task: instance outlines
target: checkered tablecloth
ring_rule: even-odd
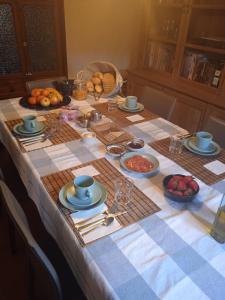
[[[218,244],[209,234],[209,230],[212,223],[222,195],[220,191],[225,190],[225,182],[222,181],[215,186],[208,186],[198,180],[200,187],[200,192],[193,202],[189,204],[180,204],[171,201],[164,196],[162,189],[162,179],[167,175],[173,173],[188,174],[185,170],[167,158],[163,156],[146,144],[145,151],[155,156],[160,161],[160,171],[156,176],[149,178],[132,177],[120,168],[118,160],[112,160],[105,154],[105,147],[99,140],[92,144],[86,144],[80,141],[74,141],[64,144],[51,146],[47,148],[26,153],[21,152],[14,138],[4,123],[5,120],[19,117],[32,112],[22,108],[18,104],[18,98],[0,102],[0,132],[1,140],[5,145],[10,153],[29,192],[30,196],[38,207],[41,217],[47,229],[58,243],[80,284],[89,299],[102,299],[143,300],[147,299],[188,300],[203,300],[207,299],[220,300],[225,299],[225,245]],[[95,242],[84,248],[81,248],[71,229],[43,186],[40,177],[45,175],[103,157],[111,163],[123,174],[133,179],[136,185],[160,207],[161,211]],[[130,126],[126,129],[130,133],[144,139],[146,143],[163,138],[182,130],[164,119],[160,118]],[[73,102],[84,107],[88,106],[88,102]],[[69,123],[81,131],[75,124]]]

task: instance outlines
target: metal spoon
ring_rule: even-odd
[[[83,235],[83,236],[89,233],[94,230],[99,226],[101,225],[105,226],[109,226],[114,220],[114,217],[110,216],[107,217],[106,217],[102,220],[100,220],[98,224],[97,222],[92,228],[88,230],[81,234]]]

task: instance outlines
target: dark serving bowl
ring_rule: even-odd
[[[163,184],[164,192],[165,196],[169,198],[174,201],[179,202],[189,202],[193,200],[198,193],[199,191],[199,185],[197,191],[193,191],[193,193],[192,195],[182,196],[177,195],[169,191],[167,187],[169,181],[173,176],[177,176],[186,177],[185,175],[179,174],[172,174],[174,175],[169,175],[164,178],[163,180]],[[197,183],[196,180],[195,182]]]

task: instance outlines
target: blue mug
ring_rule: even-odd
[[[30,132],[32,132],[36,130],[38,122],[37,123],[37,119],[36,116],[32,115],[26,115],[28,116],[24,116],[22,119],[23,121],[23,125],[25,129],[26,130]]]
[[[213,137],[211,133],[203,131],[201,131],[196,133],[196,144],[199,149],[207,149],[212,141]]]
[[[93,178],[93,177],[86,175],[82,175],[80,176],[79,176],[74,179],[74,183],[75,189],[76,197],[82,200],[90,200],[91,203],[92,194],[95,187],[95,181]]]
[[[126,99],[126,106],[131,109],[136,108],[137,106],[137,97],[135,96],[127,96]]]

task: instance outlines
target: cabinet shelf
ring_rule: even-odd
[[[213,53],[225,55],[225,49],[219,49],[211,47],[200,45],[195,44],[191,43],[187,43],[186,42],[185,47],[194,49],[199,50],[204,52],[208,52]]]
[[[158,37],[154,36],[150,36],[149,38],[150,42],[151,40],[157,42],[168,44],[176,45],[177,41],[175,41],[175,40],[164,37],[160,37],[160,36]]]
[[[192,8],[203,9],[218,10],[225,10],[225,4],[212,4],[214,5],[206,4],[194,4],[193,3]]]

